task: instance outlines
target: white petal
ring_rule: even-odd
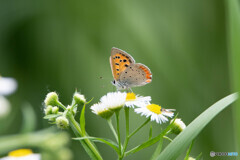
[[[0,77],[0,95],[8,95],[14,92],[17,88],[17,83],[15,79],[11,78],[4,77]]]
[[[111,92],[101,98],[100,101],[102,103],[108,107],[109,109],[113,109],[117,107],[123,106],[125,105],[126,97],[127,94],[125,92],[121,93],[123,92]]]

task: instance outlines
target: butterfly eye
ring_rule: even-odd
[[[115,79],[114,81],[113,79],[112,84],[115,85],[116,83]]]

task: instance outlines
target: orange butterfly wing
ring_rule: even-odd
[[[135,61],[131,55],[130,55],[124,51],[120,49],[116,48],[113,47],[111,51],[110,62],[111,67],[113,76],[115,80],[119,80],[120,74],[130,65],[135,63]]]

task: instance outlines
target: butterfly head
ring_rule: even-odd
[[[127,89],[129,88],[125,85],[119,82],[119,81],[114,80],[110,82],[115,86],[116,86],[117,90],[122,90]]]

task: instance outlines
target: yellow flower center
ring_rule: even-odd
[[[161,106],[154,104],[149,104],[151,105],[147,105],[147,109],[154,113],[159,114],[161,114]]]
[[[32,154],[32,150],[30,149],[18,149],[20,150],[15,150],[8,153],[8,156],[13,157],[21,157],[26,156]]]
[[[136,98],[136,97],[135,93],[131,92],[132,93],[127,93],[126,100],[127,101],[135,100]]]

